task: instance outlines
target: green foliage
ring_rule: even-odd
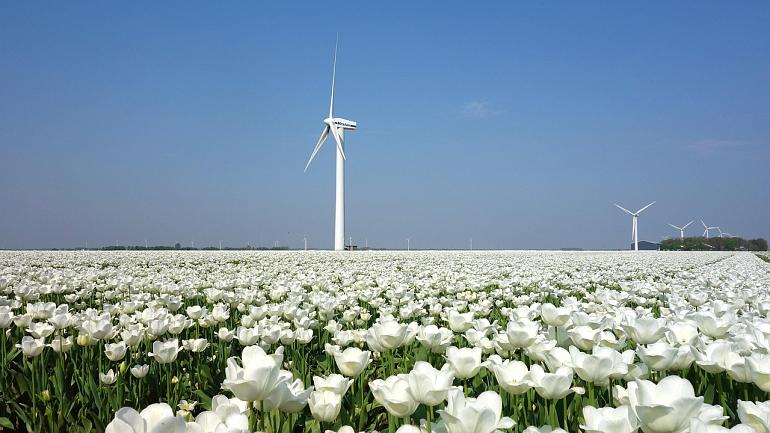
[[[737,237],[716,237],[707,239],[703,237],[687,237],[683,239],[669,239],[663,240],[660,244],[661,250],[706,251],[768,251],[768,244],[767,240],[761,238],[748,240]]]

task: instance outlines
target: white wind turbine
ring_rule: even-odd
[[[701,218],[701,222],[704,228],[704,230],[703,237],[704,235],[705,239],[709,239],[710,232],[708,231],[712,230],[717,229],[719,228],[715,226],[713,227],[707,226],[703,220]]]
[[[614,204],[615,206],[624,211],[632,216],[632,239],[634,243],[634,250],[638,252],[638,235],[637,226],[638,226],[637,222],[639,214],[646,209],[656,203],[654,201],[635,212],[630,211],[617,204]]]
[[[305,173],[313,159],[322,146],[330,131],[336,142],[336,188],[335,211],[335,250],[339,251],[344,250],[345,225],[344,182],[344,164],[346,159],[344,151],[344,130],[349,129],[354,131],[357,127],[357,122],[341,118],[335,118],[333,115],[334,101],[334,92],[336,73],[337,43],[335,45],[335,50],[333,66],[333,74],[331,96],[328,117],[322,121],[326,124],[317,143],[305,167]]]
[[[680,231],[680,240],[683,240],[684,236],[684,229],[694,222],[694,220],[687,223],[687,224],[681,227],[679,227],[669,223],[668,225]]]

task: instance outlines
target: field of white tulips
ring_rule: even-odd
[[[751,253],[691,252],[345,252],[0,252],[0,431],[144,433],[345,432],[437,433],[548,432],[655,433],[770,432],[770,265]]]

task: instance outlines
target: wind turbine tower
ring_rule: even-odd
[[[336,73],[337,45],[335,43],[335,49],[333,67],[333,74],[329,112],[328,117],[323,120],[325,126],[317,143],[306,165],[305,172],[315,156],[320,149],[330,132],[336,143],[336,187],[335,210],[335,231],[334,235],[335,243],[335,250],[340,251],[344,250],[345,232],[344,163],[346,159],[344,151],[344,130],[355,130],[357,127],[357,122],[333,116],[334,103],[334,93]]]
[[[638,222],[637,224],[639,214],[646,209],[656,203],[654,201],[635,212],[630,211],[617,204],[614,204],[615,206],[624,211],[632,216],[632,238],[634,245],[634,251],[638,251],[638,230],[637,232]]]

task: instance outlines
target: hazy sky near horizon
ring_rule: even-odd
[[[770,2],[508,2],[476,4],[465,2],[201,2],[197,1],[73,2],[42,1],[0,3],[0,248],[76,247],[142,243],[211,245],[280,244],[300,248],[305,234],[311,247],[332,248],[334,205],[334,149],[329,140],[305,175],[302,170],[322,128],[328,107],[335,34],[340,33],[335,115],[359,121],[359,129],[346,136],[347,231],[356,244],[400,249],[411,236],[413,248],[466,248],[471,237],[476,248],[624,248],[630,243],[631,219],[611,204],[637,209],[657,199],[639,220],[640,239],[655,240],[679,234],[666,225],[700,219],[738,236],[770,237]],[[686,233],[701,234],[699,221]]]

